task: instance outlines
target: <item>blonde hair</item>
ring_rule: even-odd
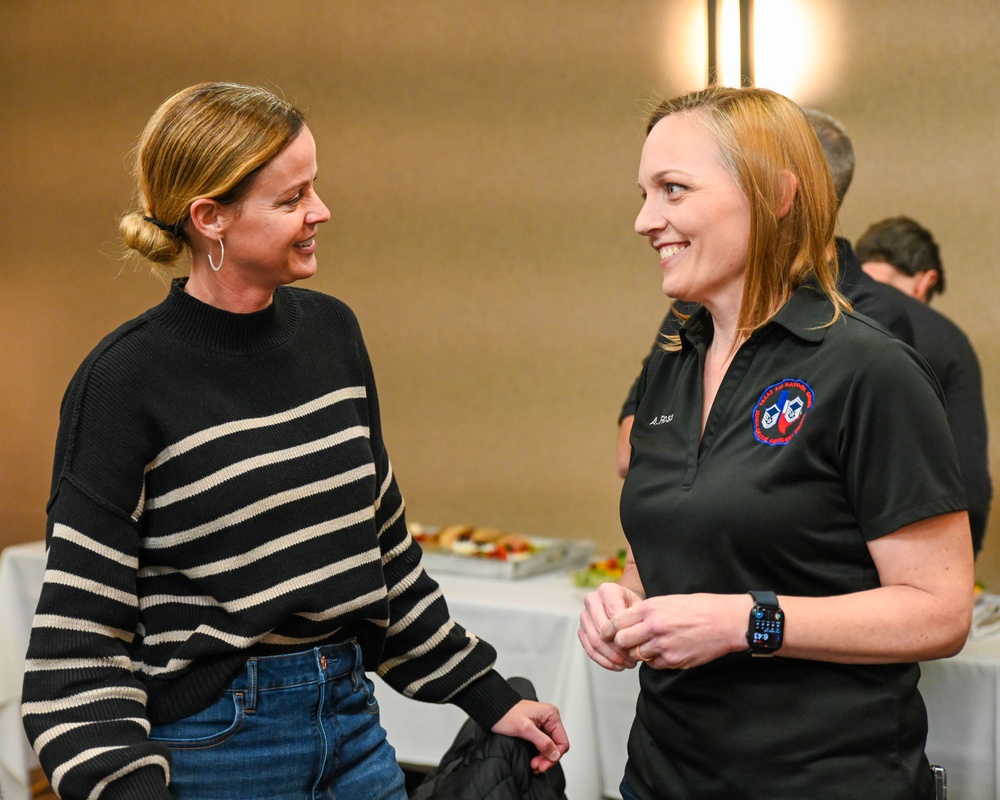
[[[305,120],[302,112],[272,92],[263,88],[227,83],[201,83],[177,92],[161,105],[146,124],[137,145],[135,169],[139,210],[126,213],[119,221],[119,230],[126,246],[155,264],[173,264],[190,244],[186,227],[191,203],[200,198],[213,198],[225,205],[237,204],[249,189],[258,173],[301,132]]]
[[[650,116],[646,134],[664,117],[686,111],[703,123],[716,140],[724,163],[745,193],[750,204],[750,232],[743,298],[738,321],[739,330],[747,336],[770,321],[807,279],[813,279],[834,303],[831,325],[850,304],[836,288],[838,272],[835,260],[834,240],[838,202],[826,160],[815,133],[801,109],[791,100],[770,90],[751,87],[733,88],[715,86],[661,102]],[[798,183],[790,209],[781,217],[780,212],[786,192],[782,171],[790,171]]]

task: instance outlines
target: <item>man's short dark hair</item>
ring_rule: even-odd
[[[943,293],[945,288],[945,276],[938,245],[929,231],[911,218],[904,216],[897,216],[884,219],[871,225],[856,242],[855,251],[860,262],[881,261],[889,264],[909,276],[932,269],[938,271],[938,281],[927,291],[928,302],[934,294]]]

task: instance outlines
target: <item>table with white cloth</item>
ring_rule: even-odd
[[[31,623],[43,578],[45,560],[43,542],[9,546],[0,551],[0,670],[0,796],[5,800],[27,800],[31,797],[28,773],[37,763],[29,746],[21,724],[20,703],[25,652],[27,648]]]
[[[567,800],[597,800],[602,797],[618,798],[638,686],[637,671],[606,672],[588,659],[575,636],[585,590],[575,587],[566,572],[514,580],[495,580],[436,574],[455,620],[495,646],[498,652],[497,668],[505,675],[529,678],[541,699],[559,705],[572,746],[562,765],[567,778]],[[958,657],[923,664],[920,688],[926,703],[930,725],[927,752],[931,761],[947,767],[950,798],[954,800],[1000,800],[1000,637],[970,641]],[[44,551],[41,543],[9,546],[0,553],[0,598],[4,611],[0,618],[0,784],[4,800],[26,800],[30,795],[26,773],[35,763],[21,727],[19,708],[24,652],[44,570]],[[436,765],[465,720],[465,714],[453,706],[428,705],[404,698],[376,679],[383,724],[401,762],[421,766]]]

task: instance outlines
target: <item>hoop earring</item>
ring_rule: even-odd
[[[223,239],[220,236],[219,240],[220,247],[220,260],[217,266],[212,259],[211,248],[208,249],[208,259],[212,270],[216,272],[220,271],[223,265],[225,255]]]

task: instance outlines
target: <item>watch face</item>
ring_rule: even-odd
[[[756,653],[770,653],[776,651],[781,647],[783,639],[783,633],[784,613],[779,609],[775,609],[759,606],[755,606],[751,612],[748,636],[748,643],[752,651]]]

